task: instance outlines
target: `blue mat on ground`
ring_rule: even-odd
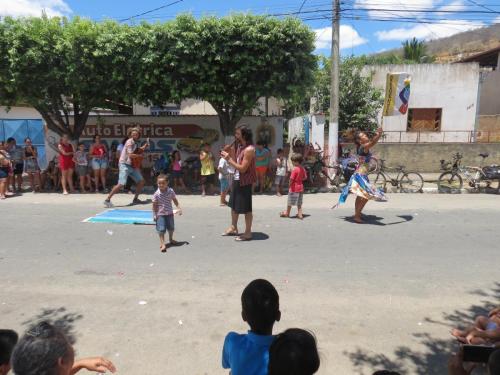
[[[98,214],[92,217],[85,219],[84,222],[99,223],[106,223],[129,224],[133,224],[154,225],[155,223],[152,215],[152,211],[146,210],[133,210],[115,209],[111,209]]]

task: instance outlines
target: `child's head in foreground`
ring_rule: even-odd
[[[278,335],[272,344],[269,351],[269,375],[310,375],[314,374],[318,371],[320,364],[320,360],[315,337],[309,332],[301,329],[293,328],[295,329],[289,329]]]
[[[279,297],[278,293],[274,287],[269,281],[261,279],[256,279],[246,286],[241,296],[242,308],[242,317],[250,326],[252,332],[261,335],[270,335],[275,322],[280,320],[281,314],[279,307]]]
[[[169,176],[164,174],[160,174],[157,178],[157,184],[160,191],[163,191],[167,189],[168,188],[169,180]]]

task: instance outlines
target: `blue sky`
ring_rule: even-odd
[[[500,23],[500,2],[496,0],[342,0],[341,43],[341,54],[346,55],[369,54],[400,46],[401,42],[414,36],[420,39],[434,39],[494,23]],[[258,14],[284,14],[301,11],[300,18],[317,33],[317,52],[329,55],[331,30],[328,11],[331,7],[331,2],[327,0],[241,0],[183,0],[175,4],[140,17],[134,18],[133,22],[144,20],[151,22],[168,20],[183,12],[189,12],[196,16],[211,14],[222,16],[234,12],[246,11]],[[124,0],[0,0],[0,16],[9,15],[15,16],[38,15],[44,10],[48,15],[82,16],[98,20],[106,18],[123,19],[172,3],[176,0],[144,0],[140,1]]]

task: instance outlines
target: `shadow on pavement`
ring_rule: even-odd
[[[49,322],[50,323],[62,330],[72,345],[76,343],[76,334],[74,325],[77,321],[82,319],[83,315],[81,314],[69,312],[63,307],[58,308],[46,308],[42,309],[40,313],[24,322],[21,324],[28,329],[37,324],[43,321]]]
[[[252,241],[256,241],[265,240],[269,239],[269,235],[266,234],[262,232],[252,232]]]
[[[364,222],[360,225],[370,225],[383,226],[394,225],[408,222],[413,220],[414,217],[411,215],[402,215],[396,216],[399,218],[403,220],[387,223],[381,222],[385,218],[374,215],[361,215]],[[357,224],[352,216],[343,217],[344,220],[348,222]]]
[[[435,338],[430,333],[415,333],[411,336],[422,346],[422,350],[416,350],[402,345],[396,348],[393,353],[376,353],[368,348],[358,348],[353,352],[343,352],[351,361],[358,374],[368,369],[371,374],[377,370],[384,369],[400,372],[402,374],[431,375],[441,375],[447,373],[447,365],[450,355],[458,350],[459,345],[451,335],[446,339]],[[422,321],[429,324],[436,324],[449,327],[462,327],[472,324],[477,315],[487,315],[490,310],[495,307],[494,303],[500,301],[500,283],[496,283],[490,291],[474,290],[468,294],[484,297],[479,303],[471,306],[464,310],[457,310],[442,313],[442,319],[436,320],[426,317]],[[479,375],[483,372],[475,370],[474,374]]]

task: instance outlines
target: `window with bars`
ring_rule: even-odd
[[[439,132],[441,128],[442,108],[411,108],[408,110],[407,131],[420,131]]]

